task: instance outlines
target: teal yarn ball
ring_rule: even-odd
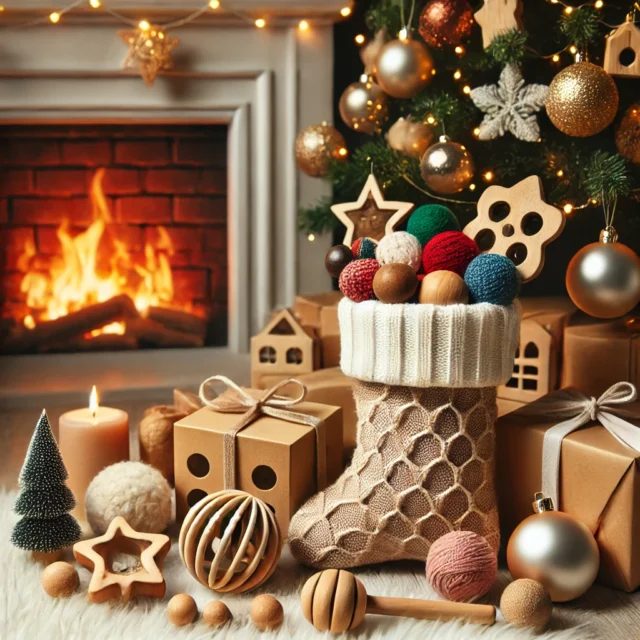
[[[518,294],[521,280],[518,272],[512,261],[505,256],[497,254],[486,253],[479,255],[471,261],[465,272],[464,279],[469,291],[471,304],[484,302],[504,306],[510,305]]]
[[[427,204],[416,209],[411,215],[407,224],[407,232],[416,237],[420,242],[423,247],[435,236],[443,232],[450,231],[459,231],[460,229],[458,222],[451,210],[444,206],[437,204]]]

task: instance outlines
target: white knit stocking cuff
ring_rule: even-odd
[[[502,385],[512,377],[514,356],[518,344],[520,314],[515,304],[507,307],[483,303],[473,305],[385,304],[378,301],[355,302],[343,297],[338,308],[341,339],[341,368],[346,375],[361,380],[398,385],[424,387],[485,387]]]

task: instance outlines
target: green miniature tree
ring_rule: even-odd
[[[21,549],[43,553],[51,553],[75,543],[80,537],[81,531],[79,524],[69,513],[75,506],[74,493],[65,485],[68,475],[57,444],[52,432],[46,412],[43,410],[32,437],[19,478],[20,493],[14,506],[14,511],[23,518],[14,527],[11,539],[12,544]]]

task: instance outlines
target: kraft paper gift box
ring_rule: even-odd
[[[235,466],[235,487],[259,498],[273,509],[282,535],[286,537],[290,519],[301,504],[323,487],[319,471],[321,465],[326,471],[326,483],[331,484],[343,470],[343,420],[341,407],[303,401],[291,406],[289,410],[317,419],[323,438],[318,438],[314,427],[262,414],[236,435]],[[225,488],[223,436],[238,423],[243,414],[215,411],[207,406],[176,423],[174,427],[174,454],[177,520],[181,521],[192,505],[209,494]],[[246,393],[257,399],[263,397],[265,392],[247,389]],[[317,451],[317,442],[324,442],[324,451]]]
[[[622,444],[602,426],[590,420],[586,425],[567,436],[562,440],[559,484],[560,502],[555,507],[572,515],[584,522],[595,535],[601,553],[601,565],[597,580],[601,584],[631,592],[640,585],[640,453]],[[540,399],[497,420],[497,485],[502,536],[505,543],[518,524],[532,514],[531,504],[534,493],[542,489],[542,446],[545,433],[560,421],[556,418],[525,414],[534,410]],[[640,428],[640,402],[622,405],[635,418],[623,417],[627,421]],[[552,398],[560,392],[555,391],[547,397]]]

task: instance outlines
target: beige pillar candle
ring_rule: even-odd
[[[74,494],[77,504],[72,513],[76,518],[85,520],[84,500],[86,491],[93,478],[104,468],[115,463],[129,459],[129,415],[120,409],[99,406],[95,385],[91,393],[89,407],[64,413],[59,419],[59,447],[69,475],[67,484]]]

